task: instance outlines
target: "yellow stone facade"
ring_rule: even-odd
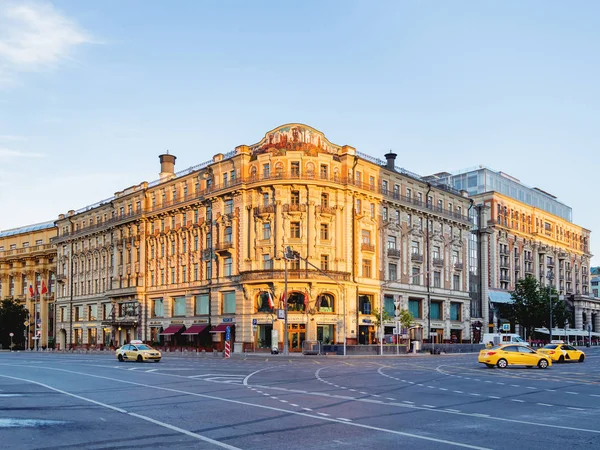
[[[218,154],[210,161],[175,174],[173,155],[161,155],[160,180],[144,183],[117,192],[114,197],[58,217],[57,256],[57,339],[60,347],[117,345],[134,338],[165,345],[223,348],[224,328],[230,326],[235,351],[265,349],[277,344],[281,349],[285,331],[278,311],[284,307],[287,288],[289,350],[298,352],[304,339],[341,344],[346,336],[347,344],[370,344],[376,342],[375,312],[382,307],[393,315],[394,300],[400,301],[400,307],[414,311],[426,337],[432,330],[442,339],[470,339],[470,300],[468,294],[467,242],[470,226],[467,216],[471,201],[452,189],[432,186],[416,175],[394,167],[394,154],[386,155],[387,163],[359,153],[353,147],[331,144],[321,132],[302,124],[288,124],[269,131],[257,145],[241,145],[228,154]],[[290,246],[302,259],[289,261],[283,254]],[[386,333],[391,333],[392,322],[387,322]]]
[[[30,314],[26,331],[25,342],[32,348],[45,348],[54,344],[55,326],[54,306],[56,281],[55,275],[56,265],[56,248],[50,241],[58,234],[53,222],[45,222],[4,231],[0,232],[0,300],[9,298],[17,300],[26,307]],[[48,291],[42,294],[42,282]],[[34,295],[29,294],[31,285]],[[38,323],[37,330],[35,324],[37,319]]]

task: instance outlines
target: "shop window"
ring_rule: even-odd
[[[236,298],[235,291],[231,291],[233,292],[227,292],[223,293],[223,314],[235,314],[236,310]]]
[[[422,302],[419,298],[419,300],[415,299],[409,299],[408,305],[409,307],[409,311],[415,319],[419,319],[422,318]]]

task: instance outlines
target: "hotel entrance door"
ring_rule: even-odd
[[[302,351],[302,344],[306,338],[306,324],[288,324],[288,347],[290,352],[298,352]]]

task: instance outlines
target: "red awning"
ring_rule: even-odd
[[[184,326],[183,324],[173,324],[169,326],[159,334],[162,335],[173,335],[179,332]]]
[[[227,323],[222,323],[220,324],[212,330],[211,329],[210,333],[224,333],[226,332],[226,328],[229,327],[232,329],[236,326],[235,325]]]
[[[193,325],[182,333],[182,335],[195,335],[199,334],[203,331],[208,327],[208,324],[193,324]]]

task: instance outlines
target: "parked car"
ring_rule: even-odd
[[[540,353],[546,355],[554,361],[559,363],[568,362],[584,362],[585,358],[585,353],[582,351],[570,345],[560,342],[554,342],[546,345],[537,351]]]
[[[495,345],[491,348],[480,350],[478,361],[490,368],[496,367],[505,368],[510,365],[531,367],[535,366],[544,369],[552,365],[552,361],[549,356],[537,352],[529,346],[516,344]]]
[[[128,344],[124,345],[116,350],[116,357],[120,362],[129,361],[138,361],[136,362],[152,361],[159,362],[161,358],[161,352],[138,340],[133,340]]]

